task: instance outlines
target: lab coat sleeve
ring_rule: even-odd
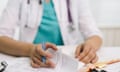
[[[19,15],[19,9],[20,1],[22,0],[9,0],[7,5],[4,11],[3,11],[2,15],[0,19],[0,36],[7,36],[13,38],[14,37],[15,29],[18,23]]]
[[[81,27],[79,27],[81,32],[85,38],[86,39],[92,36],[96,35],[102,38],[103,38],[101,31],[98,29],[94,20],[91,12],[90,11],[89,1],[87,0],[78,0],[79,2],[78,1],[78,6],[79,10],[78,8],[79,22],[79,26]]]

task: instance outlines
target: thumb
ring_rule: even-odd
[[[41,45],[38,45],[35,50],[38,55],[43,56],[50,58],[52,57],[52,54],[49,53],[43,50]]]
[[[46,43],[46,47],[47,49],[50,48],[56,51],[57,50],[58,50],[56,45],[51,43]]]
[[[80,54],[82,52],[83,44],[82,44],[78,46],[77,47],[75,53],[75,57],[77,58]]]

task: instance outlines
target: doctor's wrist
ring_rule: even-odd
[[[33,44],[29,45],[28,57],[29,56],[30,58],[33,52],[36,47],[36,45]]]

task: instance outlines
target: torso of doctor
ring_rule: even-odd
[[[39,4],[38,0],[31,0],[31,3],[29,4],[28,5],[27,0],[12,0],[10,1],[9,1],[7,6],[2,15],[2,17],[0,21],[0,36],[7,36],[13,38],[14,36],[16,27],[19,27],[20,30],[18,31],[20,32],[19,36],[19,40],[21,41],[28,42],[32,43],[34,39],[41,21],[43,9],[42,4]],[[95,35],[101,36],[101,34],[97,27],[96,28],[95,23],[93,19],[89,9],[88,2],[87,0],[70,0],[70,8],[71,14],[73,21],[73,27],[76,28],[72,31],[70,31],[69,24],[70,26],[68,19],[66,0],[53,0],[54,6],[58,20],[62,36],[63,40],[65,45],[72,45],[80,43],[84,41],[84,39],[88,39],[87,38],[92,36]]]

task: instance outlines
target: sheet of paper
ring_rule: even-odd
[[[116,63],[109,65],[104,68],[102,68],[108,72],[120,72],[120,62],[119,62],[117,63]]]
[[[78,62],[74,59],[73,59],[70,57],[64,54],[62,54],[60,50],[56,52],[52,50],[50,50],[48,51],[54,55],[52,59],[51,59],[56,65],[57,66],[53,69],[54,68],[36,68],[36,69],[31,67],[30,63],[30,59],[26,58],[21,57],[23,58],[16,58],[15,60],[9,61],[10,60],[7,61],[8,65],[8,66],[5,72],[77,72],[78,66]]]

